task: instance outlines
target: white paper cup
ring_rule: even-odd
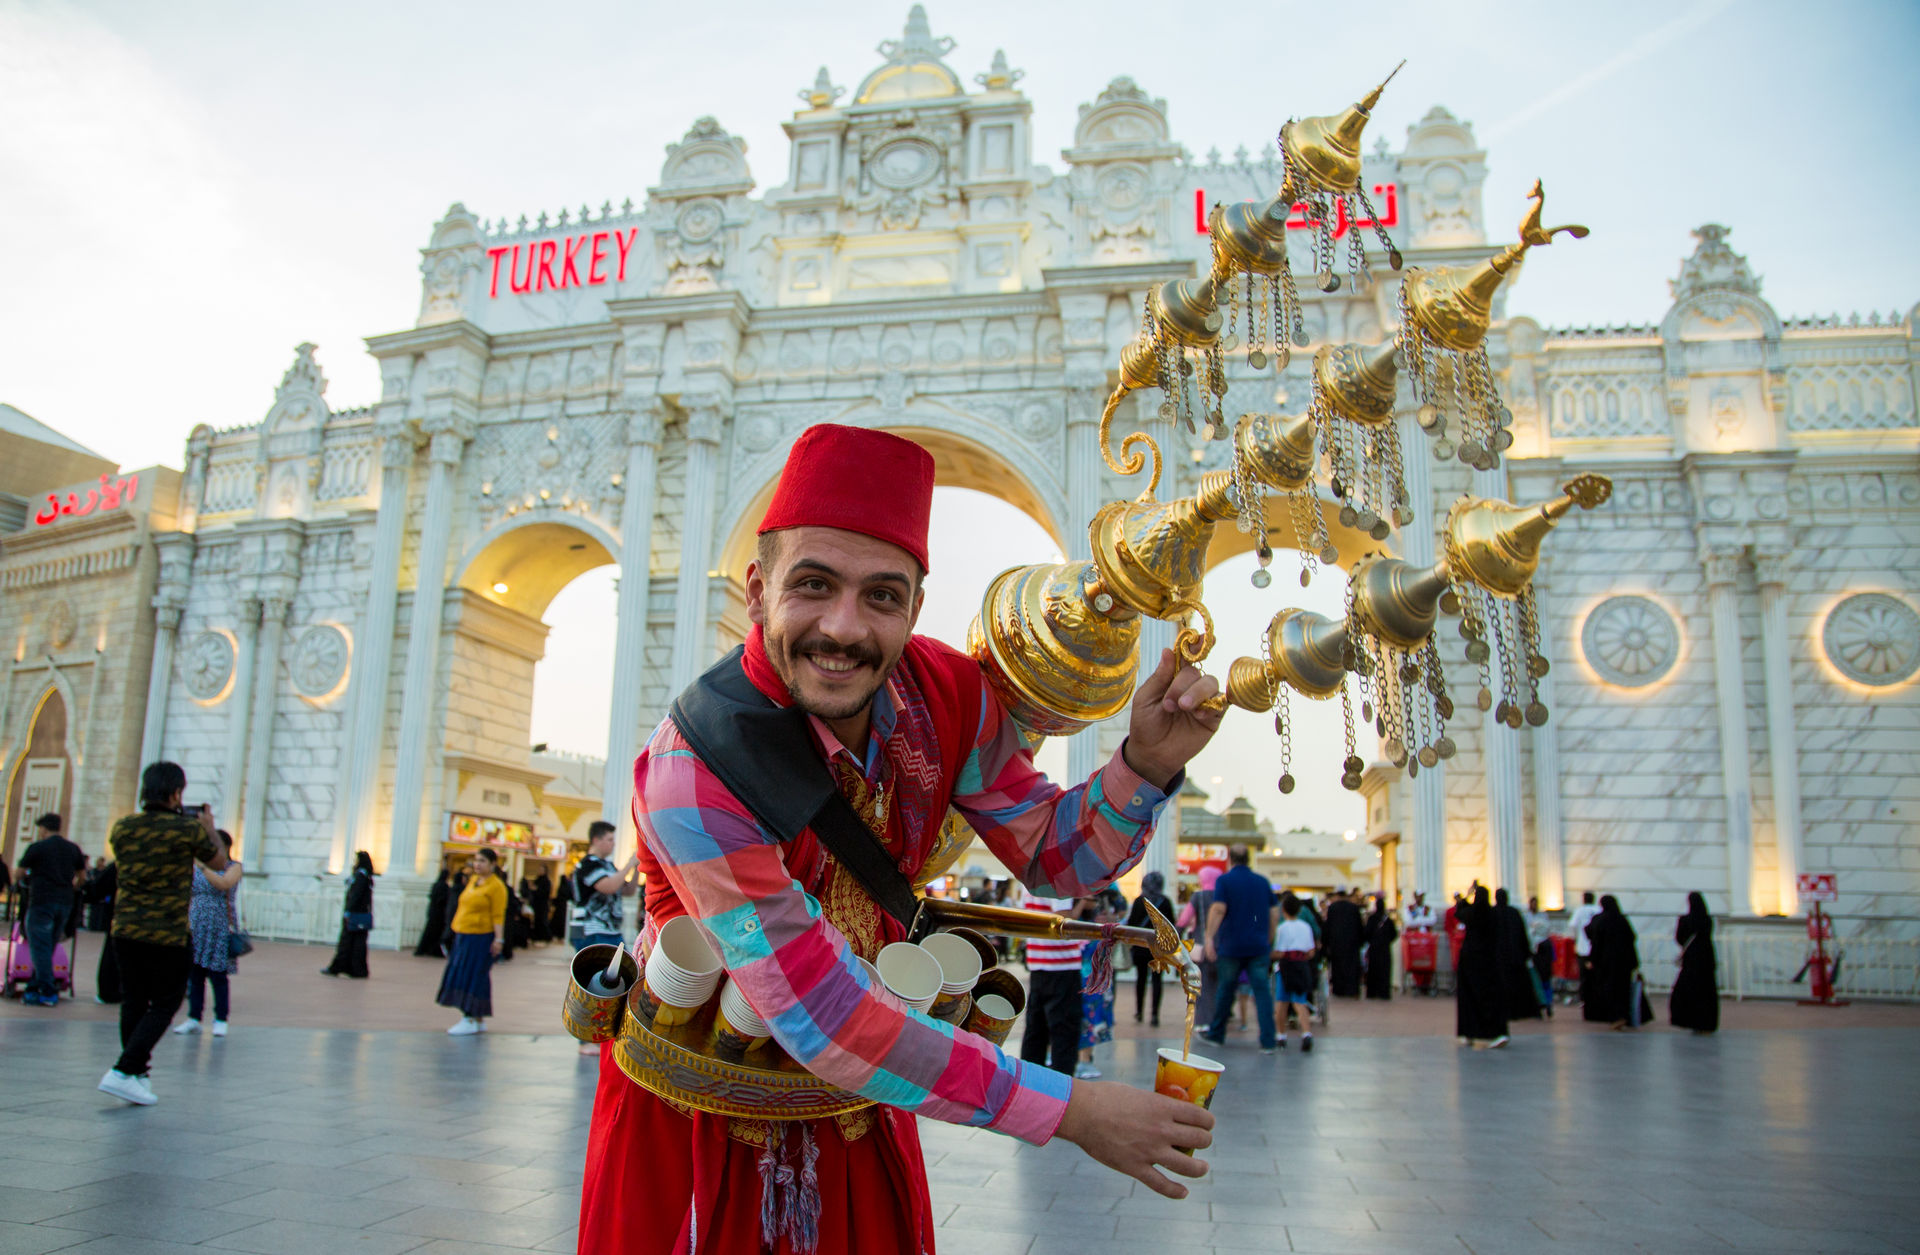
[[[753,1009],[735,981],[729,980],[721,990],[716,1024],[717,1042],[722,1048],[743,1051],[754,1048],[770,1038],[770,1029]]]
[[[966,994],[972,989],[981,972],[982,964],[980,953],[965,939],[944,933],[934,933],[920,942],[920,946],[934,957],[940,966],[942,979],[942,993],[950,995]]]
[[[877,968],[869,961],[856,955],[855,960],[868,976],[871,986],[876,989],[884,987],[884,983]]]
[[[942,981],[940,963],[931,953],[912,943],[898,942],[882,948],[875,965],[886,987],[908,1005],[922,1012],[927,1011],[941,992]]]
[[[669,921],[659,929],[648,957],[644,981],[647,993],[656,1006],[655,1021],[667,1024],[684,1023],[711,998],[722,974],[722,961],[692,917],[680,916]]]

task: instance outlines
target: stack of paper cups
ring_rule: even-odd
[[[940,965],[942,977],[941,989],[930,1010],[930,1015],[957,1025],[964,1020],[970,1003],[969,994],[980,974],[982,963],[980,954],[966,939],[943,933],[936,933],[925,938],[920,944]]]
[[[768,1027],[747,1001],[736,981],[729,980],[722,989],[718,1007],[719,1016],[716,1024],[717,1042],[722,1048],[744,1051],[764,1043],[771,1035]]]
[[[900,942],[882,947],[875,964],[883,984],[903,1002],[916,1010],[927,1012],[941,992],[942,977],[940,964],[931,953],[912,943]]]
[[[657,931],[645,969],[644,988],[653,1007],[655,1024],[672,1025],[685,1023],[711,998],[722,976],[722,962],[698,924],[691,917],[681,916],[670,920]]]

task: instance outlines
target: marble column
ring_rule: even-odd
[[[1496,706],[1483,715],[1483,732],[1488,834],[1494,886],[1507,888],[1511,894],[1524,900],[1523,816],[1518,732],[1495,718]],[[1474,471],[1473,492],[1478,496],[1509,500],[1510,492],[1504,464],[1489,471]],[[1500,684],[1496,668],[1495,687]]]
[[[291,598],[270,596],[263,599],[257,654],[258,662],[248,739],[246,777],[249,784],[244,796],[241,821],[235,837],[247,844],[247,857],[255,871],[265,870],[265,842],[264,819],[268,789],[274,706],[285,627],[291,607]]]
[[[1445,762],[1424,770],[1409,782],[1410,823],[1403,826],[1402,846],[1411,843],[1412,855],[1410,860],[1412,884],[1404,888],[1407,899],[1416,891],[1426,894],[1429,904],[1442,902],[1446,867]],[[1404,560],[1422,567],[1436,561],[1436,521],[1434,516],[1430,453],[1426,436],[1419,430],[1412,411],[1404,411],[1396,418],[1401,447],[1409,453],[1403,460],[1409,501],[1416,518],[1400,532]]]
[[[645,658],[646,616],[649,589],[651,535],[657,502],[657,460],[663,425],[657,408],[651,407],[629,415],[627,425],[628,455],[623,478],[624,498],[621,515],[621,549],[611,707],[603,791],[602,819],[617,826],[616,859],[624,863],[636,836],[630,814],[633,765],[641,731],[638,723]]]
[[[179,628],[190,587],[195,538],[191,533],[175,532],[156,537],[159,573],[153,602],[156,628],[142,736],[140,766],[163,759],[164,730]]]
[[[379,428],[381,469],[377,520],[375,525],[367,597],[354,647],[351,709],[349,721],[347,789],[339,804],[346,822],[337,826],[328,866],[336,875],[346,870],[352,850],[373,847],[377,821],[377,785],[383,742],[398,593],[399,572],[409,504],[411,472],[415,456],[415,433],[412,425],[403,421],[384,424]]]
[[[244,777],[249,723],[251,715],[258,627],[262,606],[258,597],[248,596],[239,601],[241,617],[236,629],[237,644],[234,683],[226,702],[229,712],[221,780],[221,800],[215,823],[235,831],[237,840],[245,834],[240,825],[245,787]]]
[[[1561,773],[1557,737],[1559,715],[1552,670],[1538,680],[1539,700],[1550,710],[1548,723],[1530,730],[1535,829],[1536,891],[1543,910],[1560,910],[1565,904],[1564,830],[1561,806]],[[1548,619],[1547,603],[1551,593],[1542,567],[1533,584],[1543,628]]]
[[[426,493],[404,676],[401,721],[395,750],[394,795],[388,863],[388,874],[414,875],[418,872],[420,820],[432,718],[438,706],[434,695],[445,595],[445,581],[452,524],[454,479],[471,429],[443,422],[431,433],[429,482]]]
[[[156,628],[143,729],[140,760],[142,766],[161,760],[164,729],[178,629],[183,613],[182,605],[156,601],[155,609]]]
[[[723,415],[715,400],[689,398],[686,426],[687,452],[681,557],[677,581],[674,628],[670,665],[670,687],[675,696],[690,685],[712,660],[709,639],[709,572],[716,503],[717,452],[722,430]]]
[[[1070,387],[1067,406],[1066,455],[1067,519],[1063,521],[1067,557],[1071,560],[1091,559],[1089,526],[1100,504],[1100,476],[1102,462],[1098,447],[1098,421],[1104,399],[1104,367],[1094,367],[1099,377],[1091,386]],[[1083,782],[1101,765],[1098,728],[1089,728],[1068,739],[1068,785]]]
[[[1749,750],[1735,582],[1742,554],[1740,546],[1701,546],[1700,558],[1705,575],[1712,640],[1724,790],[1728,912],[1737,915],[1753,913],[1751,784]]]
[[[1775,822],[1778,908],[1783,915],[1799,913],[1797,878],[1804,868],[1795,705],[1792,688],[1787,620],[1787,577],[1791,551],[1783,547],[1756,550],[1755,563],[1761,610],[1761,628],[1768,728],[1768,752]]]

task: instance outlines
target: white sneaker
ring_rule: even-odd
[[[190,1017],[174,1027],[172,1031],[177,1035],[194,1035],[200,1031],[200,1021]]]
[[[1077,1065],[1075,1075],[1076,1079],[1099,1079],[1102,1075],[1101,1071],[1092,1064],[1083,1062]]]
[[[227,1022],[223,1020],[215,1020],[212,1027],[212,1036],[216,1038],[223,1038],[227,1035],[228,1029]]]
[[[146,1106],[155,1104],[158,1100],[145,1078],[129,1075],[110,1069],[103,1077],[97,1088],[101,1091],[122,1099],[130,1104]]]
[[[456,1036],[472,1035],[483,1031],[482,1023],[469,1017],[464,1017],[447,1030],[448,1034]]]

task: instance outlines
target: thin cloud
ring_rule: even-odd
[[[1491,143],[1514,133],[1555,108],[1573,99],[1688,34],[1732,6],[1737,0],[1708,0],[1698,7],[1642,35],[1621,52],[1486,128],[1483,133],[1485,142]]]

